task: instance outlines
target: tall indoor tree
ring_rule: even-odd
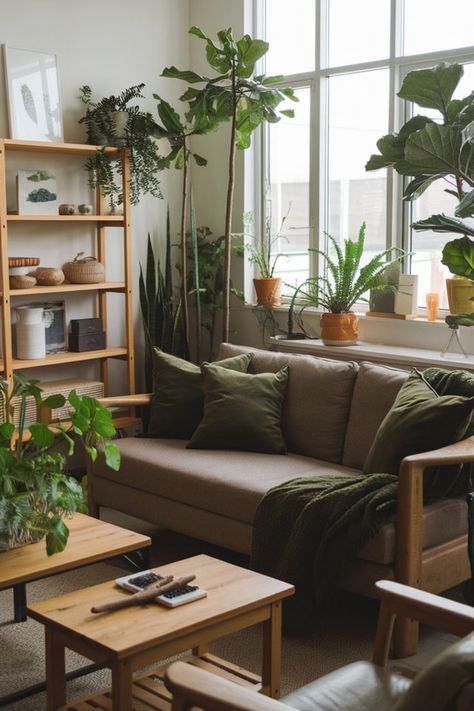
[[[276,109],[286,99],[297,101],[293,90],[288,87],[276,87],[282,80],[283,76],[254,75],[256,63],[268,52],[269,44],[261,39],[253,39],[247,34],[235,41],[230,28],[218,31],[216,44],[199,28],[194,26],[188,31],[206,42],[206,59],[216,76],[208,77],[189,70],[179,70],[173,66],[166,68],[162,75],[166,77],[182,79],[191,85],[180,98],[190,103],[186,117],[189,122],[205,118],[213,123],[231,121],[225,223],[224,279],[223,292],[223,340],[228,341],[230,322],[230,304],[231,236],[235,173],[236,150],[245,150],[250,146],[252,133],[265,122],[274,123],[279,121],[282,114],[293,118],[293,109]]]

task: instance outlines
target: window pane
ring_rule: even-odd
[[[366,256],[368,261],[373,252],[385,249],[386,239],[386,171],[367,173],[364,168],[368,158],[375,149],[375,144],[379,137],[387,132],[388,122],[388,84],[389,78],[387,69],[334,77],[329,80],[329,193],[328,199],[329,215],[328,232],[337,239],[356,238],[362,222],[366,222]]]
[[[267,212],[271,219],[272,234],[278,234],[283,218],[287,215],[281,237],[275,247],[275,252],[285,255],[278,260],[275,276],[281,276],[283,281],[293,285],[301,282],[309,275],[309,261],[308,250],[310,238],[309,195],[310,141],[310,88],[306,88],[296,91],[300,103],[291,103],[296,115],[292,120],[283,116],[279,123],[271,124],[269,128],[269,165],[268,172],[269,184]]]
[[[440,294],[440,308],[448,308],[446,292],[445,279],[453,276],[441,262],[442,250],[445,243],[460,236],[447,233],[440,234],[429,231],[417,232],[411,230],[411,251],[413,251],[411,272],[419,275],[418,292],[418,304],[423,308],[426,304],[426,294],[430,292],[436,292]],[[412,203],[410,223],[429,217],[434,214],[444,213],[453,217],[457,202],[454,197],[445,192],[446,188],[453,188],[448,180],[439,180],[429,187],[417,200]],[[464,74],[454,94],[454,98],[460,99],[470,94],[474,86],[474,64],[466,64],[464,68]],[[440,118],[439,112],[420,107],[419,113],[427,115],[436,120]]]
[[[266,0],[266,38],[270,45],[266,61],[266,73],[287,75],[314,70],[315,66],[315,0],[298,0],[293,6],[289,7],[288,0]]]
[[[331,0],[329,4],[329,66],[337,66],[380,59],[389,57],[390,41],[390,0]]]
[[[474,44],[474,0],[452,0],[448,3],[444,0],[405,0],[405,36],[404,51],[406,55],[470,46]]]

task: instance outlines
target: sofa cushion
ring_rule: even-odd
[[[391,711],[394,707],[395,702],[402,697],[411,684],[411,680],[393,671],[384,669],[366,661],[360,661],[349,664],[326,675],[292,692],[281,699],[287,705],[300,711]]]
[[[289,365],[288,385],[282,413],[282,428],[288,451],[329,462],[341,463],[345,433],[349,414],[353,388],[358,368],[357,363],[331,360],[310,356],[266,351],[230,344],[222,344],[219,353],[220,357],[227,357],[249,352],[253,356],[247,372],[253,373],[276,372],[284,366]]]
[[[387,473],[398,474],[400,462],[406,456],[442,447],[462,439],[469,430],[473,416],[474,398],[447,395],[439,396],[418,371],[414,369],[400,390],[393,406],[381,424],[364,466],[364,473]]]
[[[154,369],[155,391],[150,404],[150,416],[148,426],[148,436],[159,437],[173,437],[183,439],[189,439],[197,427],[203,415],[204,392],[203,387],[203,377],[199,366],[155,348],[154,353]],[[220,367],[226,368],[237,371],[246,372],[251,358],[244,354],[220,362]]]
[[[467,506],[464,498],[452,498],[442,500],[424,507],[422,517],[422,544],[424,550],[466,534],[468,529],[467,512]],[[385,565],[390,565],[395,561],[396,539],[396,533],[394,524],[387,524],[381,528],[374,538],[369,541],[359,553],[358,557],[368,561]]]
[[[128,487],[134,488],[251,524],[259,501],[270,488],[290,479],[302,476],[313,476],[319,474],[360,474],[359,471],[293,454],[282,457],[267,454],[232,451],[200,450],[187,449],[185,440],[167,439],[129,438],[117,441],[122,457],[121,471],[115,472],[98,461],[94,466],[94,475],[119,483],[125,479]]]
[[[286,454],[286,448],[281,429],[281,414],[288,376],[288,366],[284,367],[276,373],[265,373],[255,374],[235,372],[223,368],[218,364],[204,364],[202,368],[204,379],[204,411],[203,418],[187,446],[192,449],[205,449],[236,450],[274,454]]]
[[[344,450],[342,463],[348,466],[362,469],[366,458],[382,421],[392,406],[401,387],[408,377],[408,372],[367,362],[361,362],[355,383],[344,445]]]

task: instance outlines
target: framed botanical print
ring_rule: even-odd
[[[16,139],[51,142],[63,142],[62,116],[59,89],[59,81],[57,63],[55,55],[4,46],[4,59],[9,113],[10,137]]]

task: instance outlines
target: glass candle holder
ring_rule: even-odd
[[[439,307],[440,297],[438,293],[427,293],[426,296],[426,301],[427,317],[428,321],[436,321],[438,318]]]

